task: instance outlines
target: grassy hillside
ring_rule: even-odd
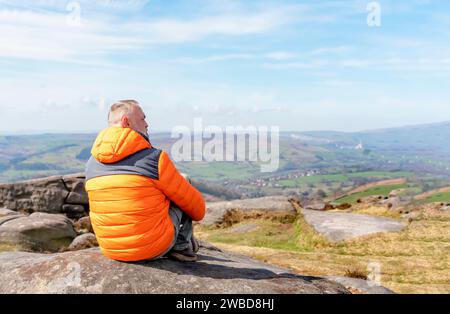
[[[450,254],[448,254],[448,244],[450,240],[450,214],[441,212],[435,212],[422,209],[418,217],[408,223],[407,228],[400,232],[392,233],[377,234],[339,243],[331,243],[315,232],[304,220],[301,216],[293,223],[288,223],[276,220],[254,220],[242,221],[230,227],[223,229],[201,227],[196,230],[198,236],[224,249],[239,253],[248,255],[269,263],[289,268],[302,275],[321,276],[329,275],[352,276],[356,274],[367,276],[369,272],[367,268],[370,263],[377,262],[381,268],[381,284],[398,293],[450,293]],[[384,215],[381,211],[376,214]]]
[[[177,162],[178,168],[198,181],[213,182],[239,192],[245,197],[280,194],[313,195],[318,191],[328,196],[336,195],[357,186],[378,180],[405,177],[412,180],[421,181],[416,184],[424,192],[450,184],[450,160],[446,144],[450,138],[450,124],[440,124],[365,132],[348,133],[338,132],[284,132],[280,134],[280,156],[278,172],[270,173],[261,173],[260,162]],[[83,171],[90,154],[90,149],[96,134],[44,134],[25,136],[0,136],[0,182],[9,182],[52,175]],[[157,133],[150,136],[153,145],[169,152],[176,139],[171,138],[169,133]]]
[[[406,184],[393,184],[395,185],[390,185],[378,186],[366,189],[365,191],[360,192],[348,195],[341,198],[336,199],[335,202],[340,204],[345,203],[354,203],[359,199],[364,197],[377,195],[382,196],[387,196],[394,190],[407,188],[409,186]]]
[[[450,192],[441,192],[443,193],[438,193],[431,195],[423,200],[428,203],[434,202],[437,202],[450,203]]]

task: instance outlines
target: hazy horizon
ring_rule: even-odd
[[[66,130],[68,131],[60,130],[31,130],[7,131],[0,131],[0,136],[12,136],[16,135],[20,136],[24,135],[34,135],[57,134],[96,134],[103,129],[98,130]],[[354,133],[369,132],[374,131],[394,129],[398,129],[412,127],[417,127],[431,125],[435,125],[446,124],[450,123],[450,120],[449,120],[432,123],[427,123],[402,125],[386,128],[363,129],[354,131],[345,131],[333,130],[329,129],[315,130],[279,130],[283,133],[287,133],[292,132],[292,133],[303,132],[331,132]],[[153,134],[158,134],[171,133],[173,130],[155,130],[148,133]]]

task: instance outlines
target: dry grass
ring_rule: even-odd
[[[16,251],[17,249],[18,248],[14,245],[6,243],[0,243],[0,254],[1,252],[10,251]]]
[[[346,270],[344,275],[347,277],[360,279],[367,280],[368,278],[369,272],[367,269],[359,268],[350,268]]]
[[[355,213],[362,214],[366,214],[376,216],[381,216],[385,217],[398,219],[402,217],[401,216],[400,212],[401,208],[399,208],[395,210],[390,209],[388,205],[384,206],[376,206],[369,204],[357,204],[352,207],[352,212]]]
[[[436,211],[424,210],[418,213],[412,222],[402,232],[379,234],[337,244],[329,243],[315,232],[300,216],[295,224],[287,225],[268,220],[264,221],[254,220],[250,223],[262,225],[257,230],[242,234],[235,234],[226,229],[216,229],[200,228],[198,236],[203,239],[209,241],[226,250],[248,255],[270,263],[291,269],[299,274],[316,276],[331,275],[346,275],[356,274],[356,270],[363,275],[370,262],[378,262],[381,267],[381,281],[384,286],[398,293],[450,293],[450,214]]]
[[[250,211],[244,211],[237,209],[231,209],[226,211],[221,220],[217,225],[217,227],[222,228],[227,228],[239,223],[243,221],[247,221],[253,219],[264,220],[268,220],[283,223],[294,223],[297,217],[297,214],[286,213],[285,211],[272,211],[270,212],[254,210]]]

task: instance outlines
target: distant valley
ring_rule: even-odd
[[[295,195],[307,198],[328,197],[341,194],[363,184],[386,179],[407,178],[409,183],[413,185],[416,192],[421,193],[450,185],[450,122],[397,128],[350,133],[329,131],[301,132],[281,132],[280,137],[280,165],[278,171],[271,173],[261,173],[258,162],[181,162],[177,164],[180,170],[190,175],[200,188],[214,200],[253,197],[269,195]],[[4,183],[52,175],[72,173],[84,171],[84,165],[90,155],[91,146],[95,138],[96,134],[44,134],[38,135],[0,136],[0,182]],[[177,139],[171,138],[169,133],[150,134],[152,145],[170,151],[172,145]]]

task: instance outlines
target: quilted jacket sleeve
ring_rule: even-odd
[[[157,188],[161,190],[166,196],[178,206],[195,221],[199,221],[202,220],[205,214],[206,208],[204,199],[201,193],[188,182],[180,173],[175,166],[166,152],[162,151],[159,158],[158,167],[159,180],[155,181]]]

